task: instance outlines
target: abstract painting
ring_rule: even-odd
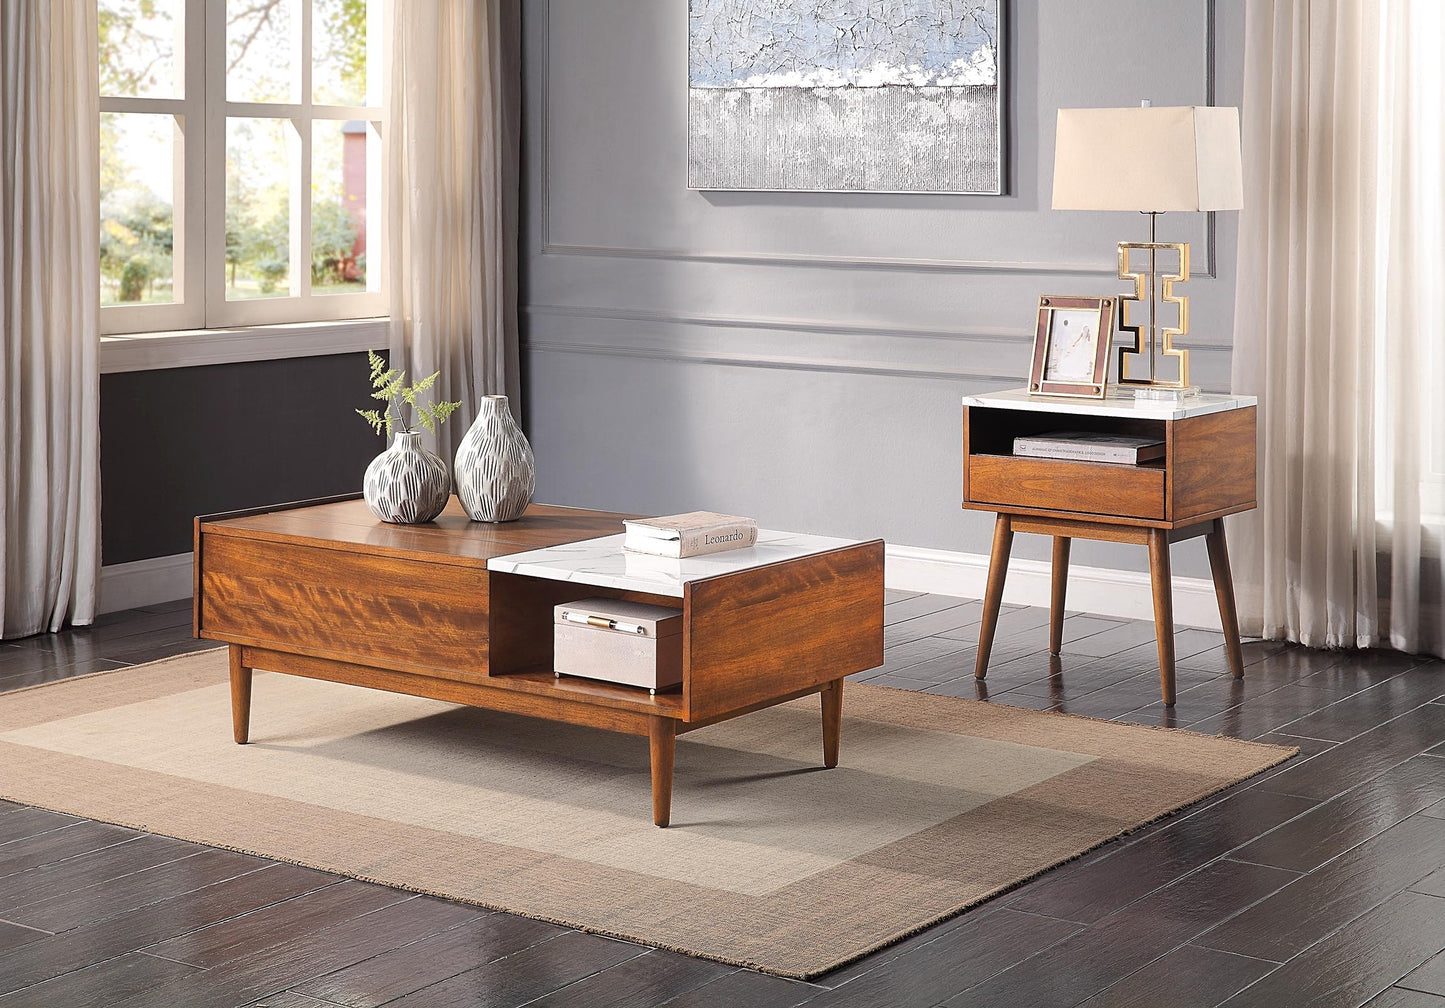
[[[689,0],[689,188],[700,189],[968,193],[1003,193],[1001,0]]]

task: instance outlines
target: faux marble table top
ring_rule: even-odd
[[[491,558],[487,563],[490,570],[682,598],[688,582],[799,558],[857,544],[855,540],[760,529],[755,546],[696,557],[676,559],[625,551],[622,547],[624,536],[619,534]]]
[[[1128,390],[1112,389],[1104,400],[1070,397],[1049,397],[1032,395],[1025,389],[1013,389],[1005,391],[963,396],[963,406],[990,408],[1005,408],[1049,413],[1175,420],[1258,405],[1256,397],[1230,394],[1204,393],[1177,402],[1154,400],[1136,400]]]

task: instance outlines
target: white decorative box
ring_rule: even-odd
[[[554,609],[554,669],[558,676],[566,675],[601,680],[646,688],[653,692],[678,685],[682,679],[682,610],[607,598],[589,598],[557,605]]]

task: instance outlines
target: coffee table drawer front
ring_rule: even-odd
[[[1035,459],[1006,456],[973,455],[968,459],[967,496],[970,503],[1079,512],[1083,514],[1106,514],[1157,520],[1165,518],[1165,470],[1161,467]]]
[[[449,677],[473,679],[486,675],[488,584],[485,569],[362,554],[350,551],[203,533],[201,550],[199,632],[205,638],[295,650],[369,666],[432,673],[445,670]]]

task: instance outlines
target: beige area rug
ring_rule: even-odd
[[[274,673],[256,673],[250,746],[231,743],[226,651],[220,649],[0,695],[0,797],[447,897],[794,977],[814,976],[940,920],[1099,844],[1289,758],[1296,750],[850,683],[846,691],[840,767],[822,771],[818,699],[809,698],[688,734],[679,738],[671,829],[652,826],[647,740]]]

